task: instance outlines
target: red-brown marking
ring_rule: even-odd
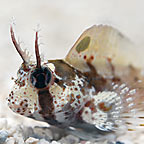
[[[92,85],[93,86],[94,86],[97,91],[102,91],[103,90],[105,86],[107,81],[106,80],[106,79],[102,77],[102,76],[98,74],[94,66],[91,62],[91,59],[88,59],[87,62],[87,64],[90,70],[90,72],[85,72],[84,74],[88,79],[89,83],[88,87],[89,86],[90,89]]]
[[[76,98],[79,99],[82,97],[79,95],[77,95]]]
[[[20,113],[20,108],[18,108],[16,112],[19,113]]]
[[[22,109],[24,113],[26,110],[25,108]]]
[[[26,102],[28,102],[28,100],[26,99],[23,100]]]
[[[71,97],[74,97],[74,94],[72,92]]]
[[[91,103],[91,101],[88,101],[85,105],[85,107],[89,107]]]
[[[79,89],[75,88],[75,92],[76,91]]]
[[[25,107],[28,107],[28,104],[25,104]]]
[[[14,95],[14,93],[15,92],[11,91],[11,94]]]
[[[39,110],[37,109],[39,108],[35,107],[35,111]]]
[[[94,60],[94,56],[93,55],[89,58],[92,60]]]
[[[111,104],[109,107],[105,106],[105,104],[106,103],[102,102],[98,104],[100,110],[105,111],[103,112],[107,112],[112,109],[112,108]]]
[[[38,94],[39,98],[39,104],[41,108],[41,109],[40,113],[45,117],[45,115],[52,115],[53,109],[54,111],[53,98],[50,93],[49,90],[45,89],[43,90],[39,90]],[[58,108],[58,105],[57,106]]]
[[[78,100],[79,105],[80,104],[80,100]]]
[[[20,105],[21,107],[24,103],[25,102],[21,101]]]
[[[83,58],[86,60],[87,56],[85,54]]]
[[[54,101],[55,104],[57,104],[57,101]]]
[[[76,99],[72,98],[71,99],[70,103],[72,104],[75,100]]]
[[[92,112],[96,112],[96,110],[95,106],[91,106],[90,108]]]
[[[94,105],[93,100],[89,101],[85,104],[85,107],[89,107],[90,108],[92,112],[97,112],[95,104]]]

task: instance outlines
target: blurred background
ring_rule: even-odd
[[[15,0],[0,0],[0,117],[8,117],[13,119],[16,115],[9,110],[6,105],[5,99],[8,94],[9,93],[13,83],[10,77],[15,77],[22,60],[16,51],[11,41],[9,29],[11,23],[15,23],[14,29],[17,37],[21,43],[22,49],[28,49],[32,55],[34,52],[34,48],[35,30],[40,29],[40,50],[42,54],[44,54],[45,59],[60,58],[64,58],[65,56],[76,40],[85,29],[95,24],[107,24],[111,25],[115,27],[133,41],[137,46],[139,51],[143,51],[144,37],[144,1],[142,0],[77,0]],[[19,117],[16,121],[22,120],[24,117]]]

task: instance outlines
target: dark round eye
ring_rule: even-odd
[[[40,67],[42,68],[36,68],[31,74],[30,78],[31,82],[33,85],[34,86],[37,88],[43,88],[47,87],[47,86],[51,80],[52,75],[51,74],[51,73],[48,68],[44,67]]]

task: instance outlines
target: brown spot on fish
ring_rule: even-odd
[[[90,71],[84,73],[85,77],[86,76],[89,83],[89,88],[92,86],[94,86],[97,91],[101,91],[105,88],[106,82],[107,82],[105,78],[104,78],[100,75],[98,74],[95,68],[91,63],[92,62],[88,61],[87,62],[88,67],[89,65]]]
[[[39,104],[41,108],[40,114],[42,114],[45,118],[45,116],[49,116],[52,115],[53,109],[54,111],[53,98],[50,93],[49,90],[45,89],[42,90],[39,90],[38,94],[39,98]]]
[[[89,107],[91,103],[91,101],[88,101],[85,105],[85,107]]]
[[[25,102],[21,101],[20,105],[21,107],[24,103]]]
[[[82,97],[79,95],[77,95],[76,98],[79,99]]]
[[[139,117],[137,118],[144,119],[144,117]]]
[[[92,54],[90,58],[92,60],[94,60],[94,56]]]
[[[105,111],[103,112],[107,112],[111,110],[112,108],[111,104],[110,106],[106,106],[104,102],[102,102],[98,104],[100,110]]]
[[[85,54],[83,58],[85,59],[83,60],[86,60],[87,56]]]

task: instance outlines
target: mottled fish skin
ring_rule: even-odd
[[[17,74],[17,78],[12,90],[7,99],[8,101],[8,106],[15,112],[34,119],[47,122],[52,125],[62,128],[64,128],[69,131],[77,131],[81,133],[83,131],[84,134],[78,134],[79,137],[88,139],[93,138],[97,140],[104,139],[105,135],[119,132],[122,127],[122,131],[128,130],[129,131],[133,131],[136,126],[143,126],[144,124],[139,122],[135,123],[131,123],[131,119],[144,119],[143,115],[138,116],[135,114],[144,110],[143,96],[144,92],[144,86],[143,77],[141,74],[141,70],[135,64],[132,57],[126,57],[123,51],[127,52],[124,47],[130,47],[126,38],[114,28],[107,26],[100,26],[94,26],[84,32],[69,52],[65,59],[49,60],[45,62],[41,62],[38,49],[37,38],[38,37],[36,32],[36,39],[35,44],[37,63],[30,61],[26,56],[20,48],[15,39],[13,30],[11,29],[12,40],[16,48],[21,55],[23,62]]]

